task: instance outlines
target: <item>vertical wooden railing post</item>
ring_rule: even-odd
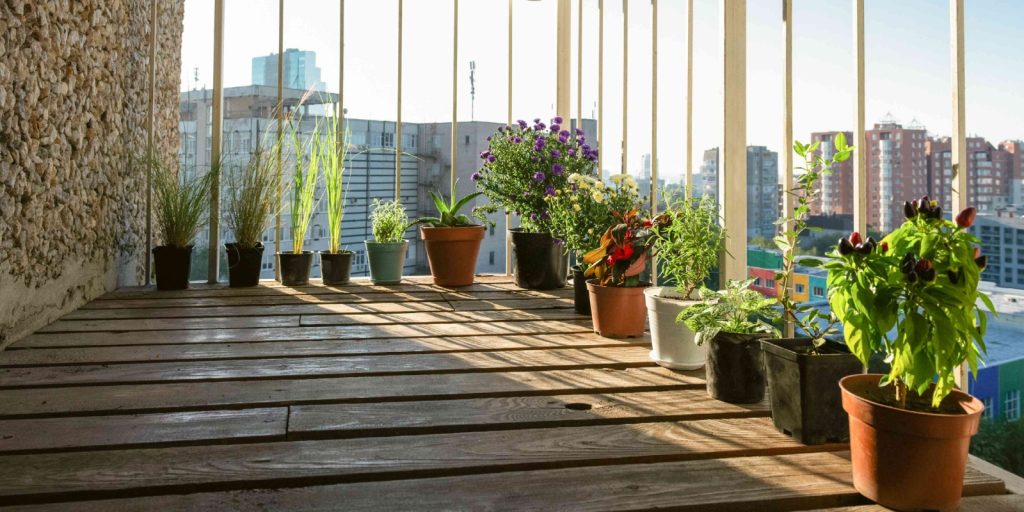
[[[396,130],[394,143],[395,149],[395,184],[394,199],[401,202],[402,142],[402,99],[403,77],[403,21],[404,0],[398,0],[398,14],[397,41],[398,45],[397,54],[397,67]],[[454,138],[454,124],[453,126],[453,140]]]
[[[214,0],[214,27],[213,86],[211,136],[211,170],[213,174],[210,184],[209,244],[208,259],[208,283],[214,284],[218,282],[219,275],[219,245],[220,235],[219,231],[220,207],[220,184],[223,120],[223,107],[224,97],[223,92],[224,22],[224,0]]]
[[[784,83],[783,92],[783,140],[781,150],[783,174],[782,208],[787,220],[783,231],[788,232],[793,229],[793,220],[794,196],[788,192],[793,186],[793,154],[793,131],[792,112],[793,108],[792,85],[792,33],[793,21],[792,0],[782,0],[784,62],[783,67],[783,79]],[[787,318],[785,322],[785,337],[792,338],[795,334],[795,324]],[[793,287],[793,283],[788,283],[789,287]]]
[[[747,242],[746,213],[747,209],[746,166],[746,0],[723,0],[720,5],[721,13],[722,58],[723,68],[723,134],[719,160],[719,200],[722,211],[723,225],[730,235],[726,243],[726,252],[732,256],[723,256],[721,280],[722,287],[730,280],[741,280],[746,278],[746,248]]]
[[[686,63],[686,110],[685,115],[686,131],[685,152],[686,156],[685,173],[685,189],[684,193],[687,197],[691,197],[693,184],[692,124],[693,84],[693,0],[687,0]]]
[[[953,127],[951,141],[952,187],[951,195],[952,203],[952,214],[955,215],[968,206],[968,190],[969,156],[966,138],[965,68],[964,39],[964,0],[950,0],[950,8],[952,92]],[[968,366],[962,363],[955,375],[957,385],[964,391],[968,391]]]
[[[856,103],[854,143],[855,147],[854,156],[853,197],[854,209],[854,229],[867,236],[868,203],[867,184],[867,150],[865,112],[865,69],[864,65],[865,51],[864,26],[864,0],[853,0],[853,9],[854,55]],[[889,199],[882,197],[882,202]]]
[[[157,157],[154,145],[154,136],[156,117],[155,95],[156,85],[157,34],[158,24],[158,4],[157,0],[150,0],[150,38],[148,80],[149,78],[148,91],[147,136],[147,150],[146,175],[145,179],[146,187],[145,205],[146,209],[145,228],[145,236],[146,242],[144,258],[144,268],[145,272],[144,285],[150,286],[152,278],[152,255],[151,251],[153,247],[152,220],[152,198],[153,162],[148,160]]]
[[[281,253],[282,229],[283,191],[283,127],[284,121],[283,82],[284,70],[283,60],[284,42],[284,0],[279,0],[278,13],[278,45],[277,72],[276,139],[275,149],[276,155],[275,219],[275,253]],[[275,262],[275,279],[281,280],[281,269]]]

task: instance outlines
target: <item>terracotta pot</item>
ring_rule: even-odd
[[[430,270],[435,284],[448,287],[467,286],[473,284],[479,250],[485,231],[483,226],[449,227],[434,227],[420,226],[420,237],[424,242]]]
[[[639,337],[644,335],[646,315],[643,291],[649,284],[644,284],[638,287],[616,287],[599,285],[593,280],[588,280],[587,285],[591,307],[591,314],[595,332],[602,336],[616,338]]]
[[[954,391],[946,398],[946,402],[955,404],[966,414],[945,414],[911,411],[879,404],[863,397],[867,390],[877,387],[881,375],[875,374],[851,375],[840,380],[843,407],[849,415],[851,452],[854,486],[862,495],[884,506],[900,510],[955,510],[959,506],[971,437],[977,433],[984,406],[978,399],[959,391]]]
[[[697,345],[694,340],[696,334],[684,324],[676,321],[679,313],[687,307],[699,303],[699,301],[687,299],[670,287],[651,287],[644,291],[651,332],[652,346],[650,357],[660,366],[678,370],[695,370],[705,366],[705,347]]]

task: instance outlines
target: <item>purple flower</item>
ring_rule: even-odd
[[[543,220],[547,220],[549,219],[549,215],[547,211],[546,210],[541,213],[541,219]]]
[[[528,125],[528,124],[525,120],[521,120],[521,119],[517,121],[517,124],[521,127],[519,128],[526,129]]]
[[[575,131],[577,136],[582,136],[586,133],[580,128],[576,128]]]
[[[563,136],[567,138],[572,135],[567,131],[565,130],[563,130],[559,132],[560,137],[561,136]]]
[[[471,175],[471,179],[474,181],[479,181],[481,178],[482,177],[480,172],[476,172]]]
[[[590,146],[586,144],[582,144],[581,149],[583,151],[586,153],[591,151],[592,150],[591,146]]]
[[[539,182],[544,180],[546,177],[544,173],[540,171],[538,171],[533,175],[533,179]]]
[[[496,161],[497,159],[498,158],[494,155],[492,154],[487,156],[487,161],[492,163]]]
[[[518,136],[516,136],[512,138],[511,141],[513,144],[519,144],[522,142],[522,138]]]
[[[552,174],[556,176],[561,176],[563,173],[564,169],[562,165],[557,163],[552,166]]]
[[[541,159],[537,156],[534,156],[530,159],[534,162],[539,162],[540,160]]]
[[[568,137],[564,136],[559,136],[559,139],[558,139],[560,143],[565,144],[568,142]]]
[[[554,187],[550,186],[547,186],[545,190],[545,195],[548,196],[555,196],[556,194]]]
[[[567,151],[568,156],[571,157],[575,157],[576,155],[576,150],[571,148]]]
[[[563,118],[559,116],[556,116],[550,121],[555,124],[559,124],[563,123]]]
[[[531,213],[530,217],[531,221],[537,221],[538,217],[536,213]]]
[[[536,118],[533,120],[534,124],[539,124],[541,123],[541,119],[540,118]]]
[[[558,150],[556,149],[551,151],[551,156],[554,158],[560,158],[561,156],[561,152]]]
[[[561,130],[561,126],[559,124],[555,123],[550,126],[550,131],[554,133],[556,133],[560,131]]]
[[[584,144],[586,143],[586,139],[583,135],[577,137],[577,142],[580,144]]]
[[[537,131],[541,131],[545,129],[546,127],[547,126],[543,123],[536,123],[533,128]]]
[[[487,160],[490,155],[491,157],[491,153],[488,151],[484,151],[479,154],[480,158],[484,160]]]
[[[488,136],[487,135],[486,139],[489,143],[492,139],[492,136]],[[500,130],[500,127],[499,128]]]
[[[504,132],[505,128],[504,126],[499,126],[497,129],[498,132],[500,133]],[[489,138],[488,139],[489,141]]]

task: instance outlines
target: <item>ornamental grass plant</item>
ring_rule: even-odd
[[[217,169],[201,176],[180,176],[176,169],[169,168],[152,155],[145,155],[144,160],[152,169],[154,200],[158,230],[164,245],[172,247],[183,248],[190,246],[205,221],[212,177]]]

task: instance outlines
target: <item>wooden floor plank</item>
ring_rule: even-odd
[[[0,368],[0,389],[101,384],[142,384],[199,381],[205,382],[235,380],[338,377],[346,376],[529,370],[599,368],[629,368],[655,365],[650,359],[646,347],[627,346],[622,347],[583,349],[549,349],[491,352],[472,352],[437,354],[417,354],[263,359],[239,359],[218,361],[81,365],[18,368]]]
[[[509,299],[504,298],[500,299],[458,300],[450,302],[455,311],[476,311],[499,310],[518,310],[523,311],[541,309],[574,308],[574,301],[570,298],[521,298]]]
[[[302,317],[300,323],[303,326],[351,325],[376,324],[424,324],[457,322],[458,323],[497,322],[564,320],[590,321],[590,317],[577,314],[573,309],[564,308],[552,309],[548,308],[532,310],[489,310],[445,312],[404,313],[369,315],[311,315]]]
[[[411,400],[428,400],[533,394],[599,393],[698,388],[704,387],[703,371],[673,372],[660,368],[559,370],[531,372],[433,374],[306,379],[207,382],[0,390],[0,417],[121,414],[250,407],[262,407],[322,403],[381,402]]]
[[[301,325],[300,316],[281,316],[220,317],[202,318],[147,318],[100,320],[58,320],[36,331],[40,333],[114,332],[135,331],[154,331],[184,329],[223,329],[296,327]]]
[[[451,302],[464,301],[487,300],[528,299],[532,298],[545,299],[561,299],[572,298],[575,292],[570,288],[565,289],[545,290],[496,289],[485,291],[447,291],[442,293],[443,298]]]
[[[64,316],[61,320],[93,320],[171,318],[225,317],[234,317],[288,315],[402,313],[454,310],[447,301],[430,302],[426,301],[405,301],[399,302],[350,303],[334,303],[312,304],[308,303],[196,307],[79,309]]]
[[[187,492],[398,479],[435,476],[617,464],[626,464],[796,453],[842,449],[842,445],[805,446],[777,433],[767,419],[740,419],[577,427],[570,429],[539,429],[393,437],[386,440],[371,438],[93,452],[0,456],[0,497],[12,503],[40,500],[102,498],[122,492],[135,493]],[[110,469],[97,474],[95,466]]]
[[[592,332],[591,319],[582,318],[578,320],[501,322],[463,324],[459,323],[404,325],[369,325],[220,329],[194,329],[136,332],[90,332],[69,334],[63,333],[39,333],[30,335],[12,345],[17,348],[154,345],[163,344],[249,342],[320,340],[350,340],[447,336],[465,336],[531,334],[560,334]]]
[[[525,511],[572,510],[586,512],[637,511],[657,510],[696,511],[777,512],[821,507],[863,505],[868,501],[853,489],[847,454],[827,452],[800,454],[543,470],[406,480],[327,485],[267,490],[250,490],[171,495],[36,506],[14,507],[11,512],[39,512],[43,510],[94,512],[114,510],[174,512],[276,510],[326,512],[340,509],[389,512],[397,510],[452,510]],[[1019,503],[1019,495],[964,499],[965,511],[1006,512],[1021,509],[987,508],[990,503]],[[996,483],[982,474],[969,471],[965,478],[965,495],[991,492]],[[980,502],[988,506],[975,507]]]
[[[958,512],[1019,512],[1024,511],[1024,495],[1011,494],[1003,495],[967,496],[962,501]],[[813,512],[889,512],[893,510],[876,504],[866,504],[864,505],[846,506],[818,509]],[[965,489],[965,495],[973,490],[968,482]]]
[[[650,346],[650,337],[623,339],[605,338],[593,333],[570,334],[479,336],[375,339],[353,341],[349,340],[321,340],[243,343],[203,343],[136,346],[129,350],[119,346],[44,348],[13,348],[0,353],[0,368],[7,367],[81,364],[111,364],[116,363],[298,357],[335,356],[367,354],[517,350],[548,348],[587,348],[633,346]]]
[[[349,294],[369,293],[448,292],[453,293],[487,291],[518,291],[522,290],[509,282],[487,283],[478,283],[468,287],[448,288],[433,285],[426,282],[416,283],[405,279],[402,284],[386,285],[374,285],[365,280],[355,281],[351,285],[337,286],[325,286],[312,279],[310,286],[288,287],[262,284],[256,287],[240,288],[231,288],[224,284],[208,286],[196,285],[184,290],[164,291],[157,291],[150,287],[126,287],[106,293],[96,300],[117,300],[139,298],[144,298],[157,301],[169,299],[193,298],[292,295]]]
[[[445,301],[441,293],[432,292],[413,292],[393,293],[375,292],[371,293],[323,294],[264,295],[259,296],[197,298],[167,298],[157,301],[143,297],[127,299],[114,299],[96,300],[82,306],[80,310],[111,309],[153,309],[240,306],[277,305],[336,304],[359,304],[420,301],[439,302]]]
[[[745,405],[731,404],[711,399],[704,389],[653,392],[540,396],[518,396],[421,402],[397,402],[366,404],[309,405],[292,407],[288,433],[289,439],[304,439],[400,435],[522,428],[555,427],[659,421],[675,421],[720,418],[764,417],[770,413],[766,403]]]
[[[10,420],[0,420],[0,453],[82,450],[102,448],[142,446],[231,442],[271,441],[285,439],[288,417],[288,408],[280,407],[237,410],[185,412],[180,413]]]

